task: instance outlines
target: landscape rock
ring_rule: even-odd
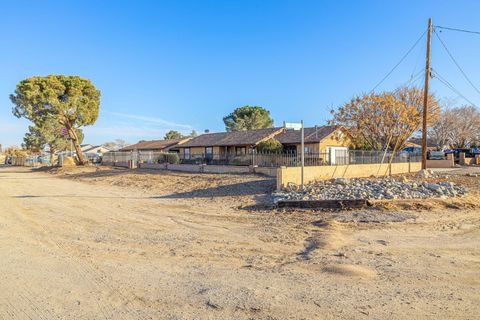
[[[335,184],[346,185],[349,183],[349,179],[345,178],[338,178],[334,179],[334,182]]]
[[[418,177],[426,179],[426,178],[430,178],[435,176],[435,172],[431,170],[427,169],[423,169],[423,170],[418,171],[416,175]]]
[[[422,181],[411,181],[407,179],[386,177],[388,178],[372,179],[365,178],[323,181],[319,181],[307,184],[302,192],[289,186],[284,190],[278,191],[273,194],[273,199],[274,203],[284,200],[343,200],[364,199],[368,200],[381,199],[410,199],[443,198],[461,196],[465,194],[465,189],[450,182],[444,182],[439,184]]]

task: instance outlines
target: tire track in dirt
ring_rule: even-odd
[[[21,205],[17,203],[18,199],[12,197],[10,201],[10,206],[14,206],[17,210],[14,211],[20,212],[24,223],[20,226],[25,227],[29,226],[32,231],[36,231],[37,235],[42,234],[42,244],[50,243],[50,247],[55,247],[64,253],[61,259],[68,260],[75,270],[90,287],[94,291],[105,292],[101,289],[106,288],[115,293],[125,301],[121,306],[129,314],[135,314],[137,319],[148,319],[144,314],[140,314],[137,310],[129,308],[128,304],[132,299],[126,298],[126,293],[109,285],[103,278],[107,278],[107,275],[68,254],[69,250],[59,241],[57,241],[52,237],[52,233],[47,230],[44,226],[35,221],[36,220],[27,213],[28,209],[24,209]],[[129,319],[122,313],[115,312],[116,308],[107,300],[96,299],[96,303],[101,313],[105,319]],[[52,257],[58,259],[59,257],[49,252]],[[28,315],[23,309],[21,311]],[[47,317],[48,319],[52,317]]]

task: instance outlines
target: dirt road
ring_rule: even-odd
[[[415,212],[362,212],[336,213],[290,213],[241,210],[206,197],[172,197],[167,187],[163,190],[116,186],[112,183],[76,181],[24,169],[2,167],[0,171],[0,319],[334,319],[433,319],[477,319],[480,315],[480,211],[446,209]],[[360,223],[354,218],[363,214],[378,215],[378,223]]]

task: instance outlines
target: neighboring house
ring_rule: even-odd
[[[284,128],[269,128],[265,129],[262,129],[243,131],[208,133],[200,135],[186,142],[178,144],[182,159],[189,159],[197,155],[201,155],[207,157],[220,157],[224,155],[232,155],[230,154],[241,155],[251,152],[260,142],[273,138],[284,131]]]
[[[90,144],[83,144],[79,147],[81,147],[81,151],[83,152],[87,152],[85,151],[94,147],[94,146]]]
[[[169,152],[179,152],[179,143],[188,142],[189,138],[183,139],[160,140],[142,141],[137,143],[123,148],[118,151],[146,151]]]
[[[82,149],[83,153],[88,154],[96,154],[101,155],[105,153],[110,152],[111,150],[100,145],[101,146],[91,146],[91,148],[88,148]]]
[[[420,137],[413,137],[409,139],[408,139],[404,147],[422,148],[422,138]],[[427,139],[427,150],[433,150],[437,149],[437,145],[431,139]],[[439,149],[446,148],[449,146],[443,146],[443,147]]]

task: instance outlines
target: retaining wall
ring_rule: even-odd
[[[169,170],[186,172],[199,173],[233,173],[237,174],[246,173],[254,173],[263,174],[269,176],[275,177],[277,173],[277,168],[242,166],[212,165],[181,164],[159,164],[139,163],[138,166],[139,168],[150,169]]]
[[[421,171],[421,162],[413,162],[411,163],[373,164],[345,165],[333,166],[308,166],[304,168],[304,183],[306,183],[318,180],[326,180],[336,178],[355,178],[375,176],[387,176],[389,175]],[[301,167],[281,167],[277,169],[277,188],[280,189],[286,186],[289,182],[297,184],[301,184]]]
[[[117,161],[113,162],[102,162],[102,165],[110,166],[114,166],[121,167],[129,168],[129,164],[128,162],[124,162]]]
[[[455,165],[453,157],[450,157],[450,159],[440,160],[427,160],[427,168],[453,168]]]

